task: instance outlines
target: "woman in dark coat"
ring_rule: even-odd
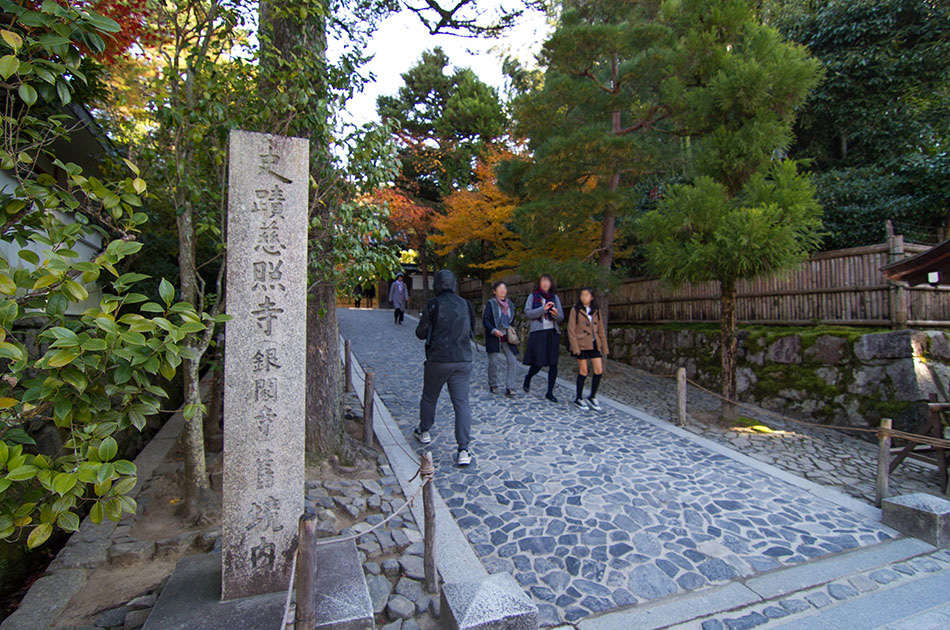
[[[525,392],[529,392],[531,380],[544,367],[548,367],[548,379],[546,399],[552,402],[558,402],[554,394],[554,388],[556,384],[560,334],[559,323],[564,321],[564,314],[560,300],[555,291],[553,280],[550,275],[544,274],[540,278],[535,290],[528,296],[525,307],[525,317],[530,320],[528,341],[523,363],[530,368],[523,385]]]
[[[500,376],[501,370],[506,369],[505,392],[508,397],[514,397],[516,385],[517,367],[517,346],[510,341],[509,330],[514,322],[516,309],[512,301],[507,298],[507,284],[501,280],[493,284],[493,296],[486,305],[483,317],[483,323],[485,330],[485,345],[489,360],[488,372],[489,384],[492,393],[500,393],[502,385]]]

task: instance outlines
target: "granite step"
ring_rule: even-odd
[[[786,598],[792,595],[889,565],[935,552],[935,547],[914,538],[900,538],[823,558],[796,566],[780,569],[720,586],[685,593],[624,609],[611,611],[579,621],[575,626],[580,630],[656,630],[677,627],[692,621],[716,616],[720,613],[732,612]]]
[[[375,626],[373,606],[355,542],[354,540],[321,545],[316,548],[316,617],[315,630],[373,630]]]

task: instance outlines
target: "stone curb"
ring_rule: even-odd
[[[481,630],[498,629],[536,630],[538,626],[538,608],[509,573],[489,575],[439,493],[435,489],[434,495],[436,519],[436,563],[443,582],[451,588],[442,588],[442,620],[461,630],[469,628]],[[415,477],[418,466],[407,453],[417,452],[408,442],[380,396],[374,392],[374,432],[406,497],[412,497],[422,483]],[[364,371],[355,354],[351,358],[353,370],[352,376],[353,386],[360,401],[364,403]],[[417,500],[409,507],[420,530],[424,522],[423,501]],[[344,349],[341,336],[340,350],[342,361]]]
[[[437,490],[433,493],[436,507],[437,562],[439,572],[445,582],[466,582],[489,577],[487,572],[453,517]],[[418,466],[405,452],[418,452],[406,439],[379,394],[375,392],[374,399],[375,404],[374,425],[375,434],[406,497],[412,497],[419,488],[421,483],[418,478],[410,481],[416,474]],[[360,401],[364,404],[364,370],[354,354],[352,360],[353,371],[352,376],[354,390]],[[423,502],[418,500],[409,507],[418,526],[424,523]],[[343,350],[341,342],[341,358]]]
[[[30,587],[16,611],[0,624],[0,630],[45,630],[51,625],[73,597],[85,584],[88,564],[91,556],[94,565],[100,559],[105,562],[110,539],[118,523],[106,520],[96,526],[87,516],[82,522],[78,531],[73,533],[50,565],[45,575],[39,579]],[[178,411],[169,418],[158,432],[133,461],[137,469],[137,484],[128,495],[136,498],[142,488],[178,441],[184,422],[182,412]]]

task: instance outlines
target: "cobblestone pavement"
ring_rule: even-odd
[[[583,413],[569,406],[570,392],[558,388],[562,403],[555,405],[541,399],[542,382],[536,382],[532,394],[512,400],[490,394],[486,385],[487,355],[477,353],[471,400],[476,421],[472,427],[474,464],[462,470],[453,466],[452,410],[445,393],[440,401],[432,448],[436,466],[436,486],[489,572],[510,571],[539,605],[542,626],[577,620],[600,611],[655,599],[888,539],[893,533],[868,518],[827,501],[622,412]],[[413,335],[412,322],[397,328],[388,312],[340,310],[340,326],[365,370],[374,372],[378,391],[407,437],[417,422],[423,362],[423,346]]]
[[[743,426],[724,426],[718,422],[719,399],[690,385],[687,401],[688,422],[686,428],[692,432],[725,445],[754,458],[871,503],[875,500],[877,457],[876,445],[841,431],[809,427],[781,420],[763,411],[756,412],[748,407],[740,407],[740,414],[760,421],[772,431],[764,432]],[[674,380],[642,371],[618,362],[608,361],[601,390],[604,395],[663,419],[676,419],[676,388]],[[906,460],[891,476],[890,488],[893,495],[917,492],[940,494],[936,468],[911,460]],[[561,361],[563,375],[573,379],[576,373],[576,362],[566,353]]]

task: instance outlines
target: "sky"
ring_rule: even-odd
[[[455,67],[469,67],[485,82],[499,89],[503,87],[502,60],[507,55],[516,57],[528,66],[534,67],[534,58],[550,28],[544,15],[539,12],[526,13],[513,28],[500,38],[473,38],[444,35],[431,36],[415,14],[406,9],[391,16],[382,23],[370,42],[369,51],[373,58],[364,70],[375,75],[375,81],[367,85],[365,91],[352,98],[343,117],[348,121],[359,125],[379,119],[376,113],[376,100],[378,96],[395,94],[402,84],[401,75],[419,60],[424,50],[441,46]],[[479,5],[489,9],[496,0],[489,0]]]

